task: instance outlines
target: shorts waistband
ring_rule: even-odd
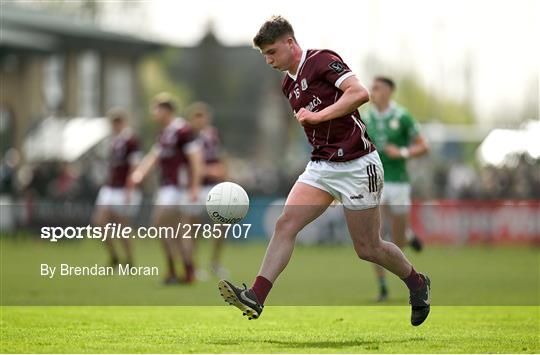
[[[347,160],[341,161],[331,160],[320,158],[311,158],[310,161],[315,162],[320,162],[339,163],[348,163],[364,157],[366,157],[375,152],[378,152],[375,150],[376,149],[372,150],[363,155]]]

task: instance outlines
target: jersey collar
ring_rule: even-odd
[[[122,131],[117,135],[115,136],[118,138],[127,138],[131,136],[132,134],[132,129],[129,127],[127,126],[122,129]]]
[[[296,80],[301,69],[305,61],[307,53],[307,49],[306,51],[302,51],[301,59],[300,60],[297,71],[295,75],[292,75],[288,70],[287,73],[288,75],[291,79]]]
[[[396,106],[394,101],[390,101],[388,108],[384,111],[382,112],[378,111],[378,110],[375,105],[372,106],[372,110],[374,114],[375,117],[381,119],[379,118],[384,118],[390,116],[393,112]]]
[[[177,130],[183,127],[186,123],[185,119],[184,119],[181,117],[175,117],[164,129],[164,131],[172,131]]]

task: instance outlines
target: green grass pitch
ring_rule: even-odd
[[[427,323],[417,328],[408,325],[409,308],[405,307],[383,307],[295,306],[267,307],[259,321],[249,321],[231,307],[209,306],[205,307],[3,307],[2,312],[2,343],[0,351],[4,353],[65,353],[236,353],[484,353],[539,353],[538,307],[434,307]]]
[[[356,259],[350,246],[297,247],[291,263],[274,288],[260,319],[249,321],[235,308],[224,305],[218,294],[215,279],[187,287],[165,287],[160,284],[160,278],[79,278],[47,280],[39,276],[39,262],[67,262],[83,265],[106,262],[107,258],[102,246],[94,241],[53,244],[19,239],[1,238],[1,339],[0,352],[5,353],[194,353],[536,353],[540,352],[539,250],[529,247],[496,248],[478,247],[431,247],[421,254],[407,253],[418,269],[428,271],[433,281],[433,310],[426,323],[419,327],[410,326],[406,291],[399,279],[390,279],[391,299],[387,306],[379,306],[372,302],[376,294],[376,284],[370,265]],[[234,281],[251,281],[264,253],[265,245],[253,243],[227,245],[225,262],[232,272]],[[138,264],[163,264],[159,243],[138,243],[135,249]],[[209,252],[208,243],[202,242],[199,249],[200,264],[205,265]]]

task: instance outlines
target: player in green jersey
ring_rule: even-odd
[[[367,115],[361,115],[366,123],[368,134],[376,146],[384,168],[384,185],[381,203],[383,207],[383,229],[388,232],[383,233],[384,239],[390,239],[402,249],[408,242],[417,252],[423,248],[421,242],[412,232],[409,227],[410,194],[411,190],[406,165],[407,159],[420,156],[427,153],[428,147],[425,140],[419,131],[419,125],[407,110],[392,101],[392,95],[395,89],[395,84],[393,80],[384,76],[379,76],[374,79],[371,89],[371,105]],[[380,286],[379,302],[387,299],[388,295],[384,269],[375,265],[376,273]]]

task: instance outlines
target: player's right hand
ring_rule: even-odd
[[[400,149],[398,146],[392,144],[388,144],[384,147],[384,151],[387,156],[392,159],[403,159]]]
[[[195,203],[197,203],[199,200],[200,193],[198,192],[200,191],[199,187],[192,186],[194,187],[190,188],[190,202]]]
[[[296,118],[302,126],[308,125],[315,125],[320,123],[320,119],[317,113],[309,111],[304,108],[301,108],[295,115]]]
[[[136,187],[141,184],[142,180],[142,176],[140,172],[136,171],[135,171],[129,175],[126,184],[126,188],[130,188],[132,189]]]
[[[130,203],[133,192],[133,191],[137,185],[135,181],[133,179],[131,174],[127,179],[124,191],[125,196],[125,200],[128,205]]]
[[[130,204],[132,195],[133,189],[132,187],[127,187],[127,185],[124,191],[125,197],[125,202],[126,204]]]

